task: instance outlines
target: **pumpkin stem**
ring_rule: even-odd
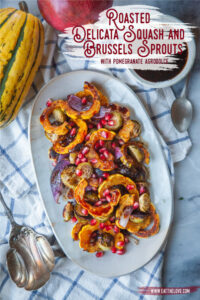
[[[27,4],[25,1],[20,1],[18,5],[19,5],[20,10],[21,10],[27,13],[29,12]]]

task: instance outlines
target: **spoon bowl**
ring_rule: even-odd
[[[5,210],[7,216],[11,223],[12,228],[10,236],[9,241],[10,248],[7,253],[7,265],[10,276],[17,286],[25,288],[27,290],[35,290],[39,288],[45,284],[49,280],[51,271],[53,270],[55,264],[54,259],[54,253],[48,241],[44,236],[37,233],[31,228],[23,225],[22,226],[16,223],[10,210],[7,206],[0,192],[0,200]]]
[[[193,112],[193,110],[192,105],[190,101],[184,97],[179,97],[181,98],[177,98],[173,103],[171,109],[171,113],[172,121],[174,125],[178,131],[182,132],[186,131],[189,127],[192,120]]]

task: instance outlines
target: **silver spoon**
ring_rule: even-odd
[[[187,96],[187,92],[189,80],[190,76],[188,75],[185,82],[183,89],[179,98],[176,99],[173,103],[171,109],[171,115],[172,121],[174,125],[178,131],[182,132],[186,131],[189,127],[192,120],[193,110],[191,102],[186,98]]]
[[[27,290],[35,290],[39,288],[45,284],[50,277],[50,273],[54,267],[54,254],[49,243],[45,237],[36,233],[31,227],[21,226],[16,223],[10,210],[7,206],[0,192],[0,200],[5,210],[5,212],[12,225],[12,228],[10,236],[9,241],[10,248],[7,253],[7,263],[8,269],[11,279],[15,282],[18,287],[23,287]]]

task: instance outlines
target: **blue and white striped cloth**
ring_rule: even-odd
[[[58,50],[56,43],[56,34],[50,27],[45,25],[46,37],[44,57],[39,71],[33,83],[28,97],[15,121],[7,128],[0,131],[0,186],[3,196],[14,215],[14,217],[19,224],[25,224],[31,226],[38,232],[47,236],[52,245],[56,242],[46,216],[36,188],[30,157],[28,141],[28,121],[33,101],[37,93],[43,84],[47,82],[50,78],[73,69],[78,69],[89,68],[90,61],[85,61],[83,64],[63,56]],[[155,296],[146,296],[138,294],[138,287],[145,286],[160,286],[164,251],[160,251],[150,262],[139,270],[129,275],[111,279],[101,278],[82,270],[67,258],[56,258],[56,265],[49,281],[45,286],[36,291],[30,292],[17,288],[13,282],[9,279],[6,263],[6,253],[9,247],[8,240],[11,227],[9,222],[6,217],[2,206],[0,204],[0,215],[1,219],[0,234],[0,299],[11,300],[18,299],[22,300],[43,299],[51,300],[80,299],[84,300],[94,299],[103,300],[156,299],[160,298]],[[109,69],[108,72],[112,73],[126,82],[134,89],[144,104],[156,127],[165,141],[161,141],[163,148],[165,152],[171,176],[173,177],[173,163],[184,159],[191,145],[190,139],[187,132],[182,133],[178,133],[173,126],[170,117],[170,107],[174,97],[171,88],[162,89],[158,90],[154,89],[145,89],[141,86],[136,86],[134,81],[127,70]]]

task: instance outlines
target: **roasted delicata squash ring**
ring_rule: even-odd
[[[150,225],[152,218],[151,220],[151,216],[148,215],[146,218],[144,218],[143,222],[139,223],[135,223],[129,220],[128,224],[127,225],[126,230],[129,231],[129,232],[134,234],[137,235],[137,234],[140,230],[144,229]]]
[[[101,91],[96,88],[98,92],[99,98],[99,99],[101,106],[106,106],[110,103],[109,102],[108,98],[104,95],[103,94]],[[81,98],[85,96],[89,96],[92,94],[86,90],[82,91],[81,91],[75,94],[77,97]]]
[[[79,223],[76,223],[72,230],[71,235],[73,240],[77,241],[78,239],[79,241],[79,233],[83,227],[84,226],[88,223],[81,222],[77,222]]]
[[[107,157],[106,160],[101,160],[100,157],[94,148],[96,142],[100,140],[109,141],[113,140],[116,134],[113,132],[106,129],[100,129],[98,130],[93,132],[91,135],[89,140],[86,144],[90,149],[86,156],[90,162],[96,160],[96,162],[92,164],[94,168],[97,168],[103,171],[110,171],[114,169],[115,168],[114,157],[110,152]]]
[[[114,232],[113,227],[112,227],[110,222],[106,222],[105,225],[104,229],[100,229],[99,226],[99,222],[98,222],[94,225],[85,225],[81,230],[79,233],[79,238],[80,242],[79,243],[80,248],[81,248],[91,253],[101,250],[108,251],[113,246],[114,246],[118,249],[122,249],[124,247],[118,245],[118,242],[123,241],[124,241],[124,236],[121,232],[117,233]],[[96,241],[97,242],[93,243],[90,242],[92,235],[96,230],[97,236],[98,234],[100,235],[109,234],[112,241],[113,242],[108,245],[101,243],[101,240],[97,237]],[[111,229],[107,229],[107,226],[111,227],[109,228]]]
[[[143,161],[147,164],[149,164],[150,160],[150,156],[148,151],[142,142],[138,142],[135,141],[124,144],[121,148],[121,151],[122,155],[120,158],[121,162],[129,168],[136,162],[136,163],[140,163]],[[138,148],[138,152],[142,152],[141,153],[142,158],[141,161],[138,161],[136,156],[132,156],[127,153],[129,147],[131,147],[132,146]]]
[[[85,191],[87,186],[88,186],[88,182],[84,179],[82,179],[79,183],[75,190],[75,198],[76,202],[82,206],[83,208],[87,209],[89,214],[96,218],[101,220],[110,215],[113,211],[114,205],[115,207],[118,203],[120,199],[121,195],[120,191],[117,189],[113,189],[111,192],[111,200],[109,203],[103,204],[99,206],[96,206],[89,203],[84,199],[85,195]]]
[[[128,186],[128,193],[133,194],[134,194],[135,200],[135,201],[138,200],[139,194],[138,196],[138,191],[135,183],[128,177],[126,177],[120,174],[112,174],[114,175],[110,175],[99,187],[98,192],[99,198],[102,198],[103,196],[104,191],[113,187],[114,186],[119,185],[123,185],[126,189]]]
[[[125,208],[133,205],[136,200],[133,196],[135,195],[133,195],[126,194],[122,197],[121,198],[119,203],[119,207],[116,212],[116,224],[119,228],[124,229],[125,229],[130,232],[135,234],[136,233],[141,229],[143,229],[149,226],[151,222],[152,218],[151,219],[151,214],[148,214],[140,223],[136,223],[129,220],[127,224],[126,228],[120,225],[120,219],[123,213]]]
[[[160,221],[158,213],[156,211],[155,207],[151,202],[150,207],[150,211],[149,209],[150,217],[150,224],[153,220],[153,224],[151,228],[146,230],[144,230],[145,228],[149,226],[149,224],[141,224],[140,230],[139,231],[135,233],[135,235],[141,238],[147,238],[156,234],[157,234],[160,228]]]
[[[98,89],[99,99],[100,97],[100,102],[102,106],[107,106],[109,103],[109,101],[107,97],[99,90]]]
[[[40,117],[40,122],[47,133],[51,133],[59,135],[63,135],[67,134],[69,130],[67,121],[65,121],[60,125],[56,126],[56,125],[51,124],[49,118],[55,109],[60,109],[63,113],[67,114],[66,113],[67,108],[66,101],[61,100],[57,100],[57,101],[52,102],[52,104],[48,107],[45,109]]]
[[[92,96],[93,102],[91,106],[88,110],[82,111],[81,112],[77,111],[70,107],[69,103],[66,100],[66,104],[67,110],[66,108],[66,113],[68,116],[69,117],[73,119],[81,118],[86,120],[87,119],[91,119],[95,114],[99,112],[100,108],[100,99],[98,91],[95,86],[87,82],[85,82],[84,85],[84,91],[83,91],[76,93],[76,97],[77,96],[81,98],[89,96]]]
[[[87,225],[83,227],[79,233],[78,237],[80,241],[79,243],[79,247],[91,253],[98,251],[99,247],[98,243],[91,244],[90,240],[93,232],[99,229],[99,222],[98,222],[94,225]]]
[[[75,120],[74,121],[79,128],[75,138],[70,144],[66,146],[62,146],[59,142],[54,143],[53,147],[54,151],[60,154],[66,154],[70,152],[75,146],[83,142],[85,137],[87,133],[87,125],[83,120],[79,119]]]

